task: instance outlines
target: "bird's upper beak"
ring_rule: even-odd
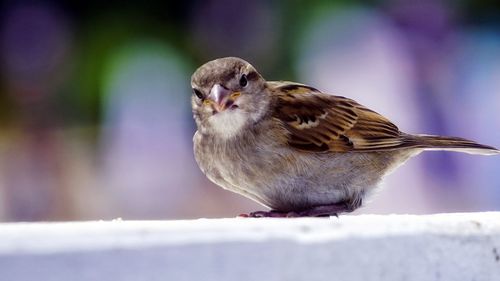
[[[241,92],[234,92],[226,88],[219,84],[215,84],[211,89],[207,99],[211,103],[213,103],[215,109],[218,113],[234,106],[234,102]]]

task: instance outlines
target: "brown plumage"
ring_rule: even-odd
[[[496,154],[496,149],[490,146],[482,145],[462,138],[424,135],[412,135],[401,132],[397,126],[381,115],[365,107],[350,99],[341,96],[327,95],[309,86],[287,82],[267,82],[270,88],[277,98],[277,102],[273,116],[283,121],[290,134],[289,144],[298,149],[313,151],[323,151],[338,152],[390,150],[404,148],[436,148],[446,150],[455,150],[480,154]]]
[[[248,63],[238,58],[222,58],[203,65],[193,74],[191,83],[194,93],[192,98],[193,114],[198,127],[194,140],[195,156],[202,171],[214,182],[227,189],[239,193],[273,209],[269,212],[255,212],[250,216],[325,216],[353,210],[361,205],[363,198],[373,190],[384,175],[424,150],[447,150],[487,155],[500,153],[497,149],[460,138],[423,135],[413,135],[402,132],[388,119],[348,98],[326,94],[312,87],[292,82],[268,82]]]

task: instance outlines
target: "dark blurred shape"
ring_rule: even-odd
[[[272,1],[219,0],[197,1],[192,14],[191,39],[197,54],[203,61],[226,56],[238,56],[246,59],[266,70],[280,58],[276,53],[280,38],[281,20],[280,10],[274,6]]]
[[[67,20],[63,18],[58,10],[49,5],[29,5],[14,6],[7,10],[2,31],[2,45],[3,71],[8,84],[9,92],[14,100],[20,103],[42,101],[55,93],[54,88],[65,79],[64,70],[67,62],[71,39]]]
[[[71,42],[68,22],[57,9],[50,5],[36,4],[22,4],[13,6],[6,10],[1,35],[1,44],[2,70],[6,85],[6,91],[13,104],[17,126],[13,129],[15,133],[11,135],[12,141],[8,144],[1,160],[8,164],[3,170],[2,182],[5,187],[8,217],[12,220],[38,220],[50,218],[63,217],[64,193],[58,179],[61,177],[60,140],[55,131],[58,117],[54,102],[54,96],[60,89],[61,83],[67,78],[66,70]]]

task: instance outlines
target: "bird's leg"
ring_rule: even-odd
[[[336,204],[316,206],[309,209],[297,212],[290,212],[287,217],[327,217],[334,216],[338,217],[338,214],[341,213],[346,212],[350,212],[350,210],[346,204],[342,203],[338,203]]]
[[[275,217],[279,218],[280,217],[287,217],[288,213],[289,212],[282,212],[274,210],[270,210],[272,211],[260,211],[252,212],[248,214],[242,214],[238,216],[243,217],[250,217],[254,218],[271,217]]]
[[[326,205],[321,205],[312,207],[312,208],[296,212],[289,212],[287,217],[325,217],[334,216],[338,217],[338,213],[351,212],[361,206],[361,199],[357,198],[356,200],[349,201],[345,201],[337,203]]]
[[[240,214],[239,217],[262,218],[284,218],[288,217],[292,218],[297,217],[322,217],[337,216],[338,213],[346,212],[346,207],[343,203],[341,204],[337,204],[316,206],[306,210],[298,211],[282,212],[274,210],[268,211],[258,211],[252,212],[248,214]]]
[[[338,214],[347,212],[351,212],[360,207],[362,203],[361,197],[353,199],[355,200],[344,201],[332,204],[315,206],[308,209],[297,211],[284,212],[275,210],[267,211],[258,211],[240,215],[240,217],[250,217],[254,218],[267,217],[278,217],[276,218],[285,217],[327,217],[334,216],[338,217]]]

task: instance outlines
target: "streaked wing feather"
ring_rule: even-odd
[[[277,101],[274,117],[282,121],[289,134],[288,142],[291,146],[301,150],[319,152],[375,151],[380,150],[391,150],[405,145],[404,141],[398,128],[386,118],[348,98],[325,94],[309,86],[288,82],[269,82],[269,86],[277,97]]]

